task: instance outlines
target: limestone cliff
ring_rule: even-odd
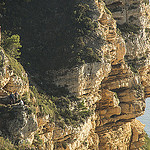
[[[86,112],[91,111],[90,115],[86,115],[86,119],[79,122],[74,126],[65,122],[63,127],[57,122],[55,116],[52,121],[52,115],[38,115],[40,106],[36,106],[35,116],[33,113],[29,114],[29,106],[22,107],[14,106],[9,111],[8,105],[2,112],[0,109],[1,121],[5,123],[0,123],[0,132],[2,136],[7,136],[11,141],[15,142],[27,139],[30,143],[36,145],[35,133],[38,133],[38,135],[43,141],[42,145],[36,147],[39,149],[47,149],[51,150],[55,149],[80,150],[114,150],[118,149],[127,150],[136,150],[141,148],[144,143],[144,138],[145,134],[144,129],[144,125],[135,119],[144,113],[145,109],[145,98],[149,97],[150,93],[150,88],[149,84],[150,76],[150,64],[149,49],[150,45],[149,41],[150,21],[150,6],[146,4],[143,0],[103,0],[92,0],[88,1],[83,1],[82,4],[86,4],[91,11],[90,19],[98,24],[93,34],[83,37],[84,44],[93,48],[100,60],[93,62],[84,62],[70,68],[64,68],[57,70],[47,70],[44,77],[47,84],[52,84],[54,88],[57,87],[65,89],[68,93],[67,98],[76,97],[79,102],[70,100],[69,107],[70,111],[75,112],[79,104],[84,103]],[[11,69],[10,64],[11,60],[4,54],[3,50],[1,50],[2,65],[1,70],[1,89],[0,93],[1,99],[1,104],[5,105],[7,93],[17,89],[22,96],[26,91],[28,94],[29,90],[28,79],[22,81],[22,79],[27,77],[24,70],[22,76],[18,75]],[[11,118],[11,122],[19,122],[12,131],[13,125],[9,122],[7,123],[6,118]],[[66,108],[63,103],[62,106],[57,107],[57,109]],[[16,114],[16,119],[11,116],[12,112]],[[34,95],[30,101],[37,101]],[[66,120],[65,116],[59,120]],[[10,124],[6,129],[5,124]],[[80,116],[82,111],[78,109]],[[59,100],[64,100],[61,96]]]
[[[136,8],[140,11],[134,10],[137,15],[133,14],[133,11],[123,12],[124,16],[121,18],[126,21],[116,21],[121,26],[127,22],[130,26],[135,25],[140,27],[138,33],[130,32],[126,31],[122,33],[122,36],[118,34],[116,23],[112,16],[116,19],[117,15],[122,15],[122,10],[128,6],[132,8],[135,3],[130,1],[119,2],[111,1],[105,1],[105,3],[97,1],[93,1],[93,5],[96,5],[99,10],[98,25],[99,26],[97,31],[103,38],[105,42],[100,50],[102,54],[102,61],[99,63],[85,64],[80,67],[77,67],[70,70],[61,70],[55,73],[54,83],[58,86],[67,87],[70,93],[80,98],[84,98],[86,104],[90,109],[94,109],[93,120],[94,124],[89,131],[89,135],[85,136],[85,141],[79,136],[77,140],[84,142],[86,141],[86,146],[82,144],[78,146],[74,146],[70,149],[139,149],[142,145],[144,141],[144,132],[143,130],[144,126],[138,122],[135,118],[143,114],[145,109],[145,99],[148,94],[148,82],[144,83],[143,78],[148,81],[149,77],[148,73],[149,61],[147,50],[149,46],[147,34],[145,33],[145,29],[148,25],[148,22],[143,22],[143,19],[148,20],[143,13],[146,13],[148,7],[142,1],[136,2],[138,6]],[[129,22],[125,17],[129,18],[127,15],[136,17],[136,22]],[[111,12],[105,7],[118,9],[118,4],[120,9],[115,15],[115,10]],[[136,67],[137,71],[136,73],[132,67]],[[95,133],[94,137],[90,135],[93,134],[93,128]],[[130,65],[133,60],[134,62],[134,66]],[[98,146],[93,144],[99,142]],[[131,36],[137,40],[129,38]],[[97,134],[99,138],[95,138],[96,134]],[[144,74],[144,78],[142,74]],[[87,130],[85,130],[86,134]]]
[[[9,97],[9,95],[12,91],[13,93],[17,91],[20,96],[26,94],[24,93],[29,92],[29,83],[27,75],[21,64],[17,62],[18,61],[13,58],[12,58],[5,54],[3,49],[1,47],[0,50],[1,65],[0,78],[0,136],[6,137],[8,138],[14,143],[25,140],[29,142],[33,141],[34,136],[33,132],[37,130],[37,121],[34,114],[29,113],[28,107],[24,107],[17,103],[13,105],[9,105],[12,103]]]

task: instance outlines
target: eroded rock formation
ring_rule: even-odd
[[[99,63],[86,64],[80,67],[73,68],[72,70],[61,70],[55,73],[54,83],[58,86],[62,86],[67,88],[71,94],[85,99],[85,103],[90,109],[94,109],[93,122],[95,122],[89,131],[95,129],[93,133],[97,134],[99,137],[99,146],[94,145],[92,148],[90,146],[90,141],[86,140],[91,136],[91,131],[85,138],[87,144],[86,146],[82,144],[78,146],[77,145],[70,149],[133,149],[140,149],[144,142],[144,126],[140,123],[135,118],[143,114],[145,109],[145,99],[149,94],[148,90],[149,88],[148,83],[149,77],[148,73],[149,63],[149,55],[147,51],[149,48],[149,38],[145,30],[148,26],[149,22],[146,15],[149,6],[145,6],[145,3],[141,1],[113,1],[105,0],[106,5],[101,1],[93,1],[93,5],[97,5],[100,13],[98,20],[99,27],[97,32],[100,33],[106,43],[101,47],[101,51],[103,54],[102,59],[105,60]],[[123,36],[119,35],[116,29],[116,21],[121,27],[125,24],[129,24],[129,29],[131,25],[138,27],[138,33],[126,30],[122,34]],[[85,141],[78,135],[78,140]],[[112,15],[106,7],[107,6],[112,11]],[[131,62],[135,61],[134,66]],[[135,67],[137,72],[135,71],[133,67]],[[95,137],[91,140],[94,141]],[[131,22],[131,17],[133,18]]]
[[[29,82],[27,76],[24,69],[23,68],[15,59],[11,58],[5,54],[3,49],[1,47],[0,49],[1,66],[0,77],[0,136],[6,137],[10,139],[12,143],[16,143],[20,142],[24,140],[29,142],[31,144],[34,138],[34,133],[37,129],[37,121],[36,116],[30,113],[29,111],[30,111],[27,106],[22,106],[18,103],[11,105],[11,101],[8,94],[18,92],[19,95],[22,95],[29,91]],[[18,69],[18,68],[22,70],[18,72],[17,73]],[[11,62],[14,61],[16,62]]]
[[[34,132],[38,131],[40,138],[44,140],[44,145],[38,149],[47,149],[88,150],[114,150],[118,149],[127,150],[127,149],[134,150],[140,149],[144,142],[144,138],[145,134],[144,129],[144,125],[139,122],[136,118],[144,113],[145,109],[145,100],[150,94],[150,88],[149,84],[150,76],[149,38],[149,29],[150,7],[141,0],[134,1],[128,0],[104,0],[104,2],[100,0],[93,0],[86,2],[89,7],[95,9],[96,13],[92,15],[92,19],[97,21],[98,25],[96,32],[98,37],[102,37],[103,43],[99,45],[93,42],[96,46],[97,50],[101,56],[101,61],[99,62],[88,63],[68,69],[62,69],[55,71],[50,70],[46,71],[47,77],[51,74],[53,74],[53,85],[64,88],[69,92],[69,96],[74,96],[84,102],[87,109],[88,109],[93,113],[83,122],[74,127],[67,125],[63,128],[56,124],[55,121],[50,121],[50,115],[34,117],[34,115],[28,114],[27,107],[25,111],[21,108],[21,114],[17,113],[17,119],[22,118],[22,124],[16,124],[21,127],[14,128],[18,130],[18,132],[11,130],[11,123],[7,129],[11,135],[20,134],[19,137],[23,139],[27,139],[30,137],[30,143],[33,143]],[[23,74],[22,78],[16,75],[9,67],[9,60],[1,50],[1,54],[3,66],[1,68],[1,85],[0,96],[4,98],[7,94],[9,92],[17,90],[21,94],[28,92],[28,81],[22,79],[27,74]],[[87,40],[87,46],[93,40]],[[2,116],[0,119],[5,119],[5,116],[2,112]],[[118,29],[117,24],[122,32],[122,35]],[[2,128],[5,124],[0,124]],[[5,113],[8,117],[10,114]],[[2,103],[5,100],[1,99]]]

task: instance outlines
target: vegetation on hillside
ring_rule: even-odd
[[[30,144],[24,143],[17,145],[12,144],[9,140],[10,139],[5,139],[2,137],[0,137],[0,150],[34,150],[37,148],[33,146],[28,145]]]
[[[100,41],[102,37],[96,37],[95,34],[98,26],[96,21],[92,20],[93,10],[86,3],[78,1],[72,1],[66,0],[62,2],[62,0],[52,0],[51,2],[48,0],[40,1],[32,0],[30,1],[26,0],[22,1],[18,0],[11,1],[3,0],[1,3],[0,13],[2,17],[1,20],[3,34],[2,35],[2,46],[4,49],[10,62],[10,66],[14,71],[15,73],[23,78],[22,73],[24,69],[16,59],[17,57],[21,61],[26,68],[31,74],[33,73],[41,74],[47,70],[52,69],[56,69],[75,66],[76,65],[89,62],[101,61],[101,56],[98,54],[94,45],[90,44],[86,44],[89,40],[92,44],[94,40]],[[84,100],[81,100],[74,97],[68,97],[66,91],[53,85],[49,85],[52,87],[51,93],[37,91],[35,87],[30,87],[30,93],[24,93],[22,98],[29,107],[29,113],[37,113],[38,116],[41,116],[49,114],[52,120],[64,127],[65,124],[75,126],[84,121],[92,113],[84,105]],[[38,83],[46,82],[42,77],[35,80]],[[87,38],[89,35],[92,36],[92,40]],[[37,107],[39,108],[39,112],[35,112]],[[51,87],[45,86],[44,90]],[[36,102],[32,99],[35,97],[36,98]],[[69,108],[73,105],[74,107],[73,109]]]
[[[126,63],[127,63],[131,70],[132,71],[135,73],[139,73],[138,72],[139,67],[144,66],[144,65],[146,61],[147,55],[145,55],[141,57],[137,57],[133,59],[129,59],[129,56],[126,55],[125,58]]]
[[[48,70],[54,70],[62,68],[70,67],[90,62],[101,62],[101,56],[96,49],[100,49],[100,44],[94,44],[98,41],[102,43],[101,37],[97,37],[96,32],[98,25],[92,18],[93,11],[88,4],[89,0],[85,2],[86,1],[56,0],[12,0],[14,1],[6,0],[2,0],[0,3],[0,24],[2,24],[2,31],[6,30],[8,32],[3,32],[2,45],[6,52],[10,61],[10,65],[16,74],[22,77],[23,67],[19,64],[15,58],[19,58],[22,63],[31,74],[35,75],[35,73],[43,75],[44,72]],[[44,84],[40,81],[44,81],[43,77],[42,79],[38,79],[41,86],[46,85],[43,89],[47,90],[49,86],[53,87],[54,92],[49,93],[46,91],[39,92],[34,86],[30,88],[30,93],[25,93],[22,97],[25,103],[29,106],[28,111],[30,113],[35,113],[39,116],[50,115],[51,121],[64,128],[65,125],[69,125],[76,126],[84,122],[91,115],[91,111],[85,107],[84,99],[79,99],[75,97],[69,97],[64,89],[53,86],[50,79],[49,81],[51,85],[48,86],[46,79]],[[22,150],[25,149],[33,149],[32,147],[24,145],[17,147],[13,145],[7,140],[0,138],[0,149],[11,149],[13,150],[18,149]],[[123,32],[132,32],[137,34],[140,29],[139,27],[135,25],[124,24],[119,26],[120,30]],[[136,60],[130,62],[129,66],[133,72],[137,73],[137,69],[135,63]],[[35,136],[35,147],[38,144],[43,144],[37,133]],[[149,149],[149,141],[145,148]],[[108,13],[111,14],[109,10],[105,8]],[[10,35],[8,31],[13,33]],[[37,112],[36,108],[40,109]],[[63,146],[65,149],[65,144]],[[95,46],[98,45],[98,48]],[[119,29],[118,32],[120,34]]]
[[[96,50],[95,46],[92,46],[95,40],[100,40],[101,37],[97,37],[95,33],[97,28],[97,22],[92,19],[92,14],[95,13],[94,10],[89,7],[88,2],[75,1],[63,0],[51,0],[53,1],[45,0],[40,0],[37,2],[36,0],[28,1],[17,1],[19,0],[10,1],[4,0],[4,5],[5,11],[1,11],[3,16],[1,20],[2,22],[2,30],[12,31],[13,35],[19,34],[21,37],[21,43],[23,46],[21,50],[22,55],[20,60],[26,68],[30,73],[43,71],[51,69],[58,69],[64,67],[71,67],[81,63],[99,61],[101,60],[101,57]],[[87,35],[91,35],[91,39],[87,39]],[[89,40],[90,44],[86,45]]]
[[[65,124],[74,126],[78,126],[82,121],[82,123],[91,115],[91,111],[85,107],[84,100],[79,99],[75,97],[70,97],[66,96],[66,97],[63,96],[59,97],[49,96],[44,93],[45,92],[40,92],[34,87],[36,86],[31,86],[30,89],[30,94],[29,93],[25,93],[22,98],[27,105],[29,106],[29,110],[31,110],[31,113],[37,113],[37,115],[37,116],[41,117],[39,116],[49,115],[51,119],[51,121],[53,121],[57,124],[59,124],[62,128],[66,125]],[[37,112],[36,111],[37,106],[39,109],[39,111]],[[32,99],[35,98],[36,100],[36,101]],[[30,96],[30,99],[29,97]]]
[[[13,144],[11,144],[11,142],[7,139],[2,138],[4,137],[0,137],[0,149],[3,150],[16,150]]]
[[[5,54],[9,60],[9,69],[12,70],[13,70],[13,72],[17,75],[22,78],[23,81],[28,81],[25,71],[23,67],[17,60],[19,58],[20,58],[21,53],[19,48],[21,48],[22,47],[20,43],[20,36],[16,34],[17,35],[12,35],[11,33],[7,33],[6,31],[2,33],[2,41],[1,46],[3,49]],[[0,62],[1,66],[3,65],[3,62]],[[2,61],[2,58],[1,59]]]
[[[150,139],[146,133],[145,139],[145,143],[142,147],[141,149],[144,150],[150,150]]]
[[[16,58],[20,58],[21,52],[20,53],[20,48],[22,47],[20,43],[20,36],[16,34],[14,35],[10,34],[12,33],[8,33],[5,31],[3,32],[2,33],[2,38],[1,45],[5,51],[6,53],[7,54],[11,57]]]

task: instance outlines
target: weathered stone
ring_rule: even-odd
[[[107,150],[112,149],[110,150],[122,149],[124,150],[129,148],[131,138],[132,134],[131,130],[131,126],[130,122],[126,123],[124,123],[117,125],[111,124],[107,127],[106,125],[105,129],[102,127],[104,130],[103,129],[100,133],[98,128],[97,130],[96,130],[98,134],[100,139],[100,143],[99,148],[102,149],[109,149]]]
[[[36,118],[33,114],[28,114],[27,110],[20,106],[14,106],[11,111],[13,116],[8,112],[4,113],[1,113],[0,122],[0,128],[1,134],[8,134],[5,130],[9,131],[12,141],[16,141],[19,137],[23,140],[27,140],[32,143],[34,136],[34,132],[37,131],[40,137],[44,142],[43,146],[38,149],[44,149],[53,150],[56,143],[60,143],[59,149],[63,150],[63,142],[65,142],[65,146],[67,150],[129,150],[139,149],[143,145],[144,137],[144,126],[138,121],[135,118],[143,114],[145,109],[145,98],[150,95],[150,63],[149,52],[150,46],[149,33],[146,33],[146,28],[150,29],[150,7],[145,5],[142,0],[104,0],[104,2],[97,0],[87,1],[90,8],[94,8],[95,13],[91,14],[91,19],[98,22],[98,27],[94,36],[103,37],[103,43],[97,42],[95,43],[97,50],[101,55],[101,62],[88,63],[69,69],[62,69],[55,71],[50,70],[46,72],[50,79],[53,74],[53,84],[56,86],[65,88],[69,91],[69,96],[74,96],[80,99],[84,100],[86,107],[93,112],[85,121],[81,123],[76,127],[68,126],[66,125],[62,128],[54,122],[50,122],[50,115]],[[28,93],[28,82],[25,82],[11,70],[9,68],[9,61],[1,50],[1,55],[5,63],[4,64],[0,71],[0,88],[1,104],[5,104],[6,96],[11,92],[16,90],[23,94],[26,90]],[[126,24],[139,26],[138,31],[123,31],[122,35],[118,34],[116,22],[121,26]],[[105,2],[108,8],[112,11],[112,15],[105,6]],[[5,123],[10,124],[4,130]],[[87,39],[86,47],[89,44]],[[11,120],[6,120],[11,117]]]
[[[132,141],[130,149],[133,150],[137,148],[138,147],[140,147],[144,144],[145,140],[145,134],[144,129],[145,125],[144,125],[139,121],[135,119],[135,121],[134,119],[131,123],[132,132],[133,136],[132,137]]]
[[[0,97],[2,98],[7,96],[12,92],[16,92],[16,90],[19,94],[23,95],[22,94],[29,91],[29,84],[28,82],[27,75],[24,70],[22,70],[22,74],[23,75],[19,76],[16,74],[14,72],[11,68],[10,66],[11,66],[9,59],[7,58],[5,54],[3,49],[1,47],[0,49],[0,55],[2,59],[1,61],[2,65],[0,69]],[[23,80],[22,78],[26,78],[27,80]]]
[[[12,108],[6,107],[4,107],[4,109],[0,114],[1,122],[2,120],[0,127],[1,125],[1,130],[3,134],[4,135],[8,136],[10,140],[11,139],[15,144],[15,142],[18,143],[20,139],[24,140],[28,140],[29,143],[32,143],[33,139],[32,133],[37,130],[37,122],[35,116],[32,114],[28,114],[28,108],[25,106],[17,105],[13,105]]]

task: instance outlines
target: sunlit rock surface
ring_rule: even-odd
[[[80,150],[114,150],[118,149],[125,150],[139,150],[144,143],[144,125],[137,121],[136,117],[141,116],[145,110],[145,98],[149,97],[150,93],[150,89],[149,82],[150,78],[149,35],[147,31],[150,27],[150,8],[141,0],[133,1],[135,0],[118,0],[120,1],[112,0],[92,0],[86,4],[94,6],[96,12],[92,19],[98,21],[97,37],[101,36],[104,42],[100,45],[93,43],[99,48],[98,50],[101,55],[101,62],[88,63],[68,69],[61,69],[56,71],[52,70],[47,70],[47,76],[53,73],[53,85],[60,87],[64,87],[69,92],[69,96],[75,96],[80,99],[84,100],[86,107],[93,112],[86,120],[78,125],[78,127],[66,126],[62,128],[54,122],[50,121],[50,116],[39,117],[27,113],[27,108],[18,107],[12,110],[17,114],[15,119],[12,119],[12,124],[7,120],[9,125],[7,129],[10,132],[11,136],[19,136],[23,139],[29,139],[30,143],[32,143],[34,137],[33,133],[37,130],[41,138],[44,142],[43,149],[47,149],[51,150],[55,149]],[[17,90],[21,93],[28,91],[28,83],[21,80],[13,71],[9,69],[9,60],[1,50],[1,54],[4,64],[1,70],[1,85],[0,96],[5,97],[8,91],[9,92]],[[11,114],[7,113],[2,115],[1,119],[6,119]],[[124,31],[120,34],[117,25]],[[21,108],[21,113],[16,112]],[[4,124],[0,123],[2,129]],[[13,124],[17,126],[13,129]],[[123,27],[128,24],[127,28]]]

